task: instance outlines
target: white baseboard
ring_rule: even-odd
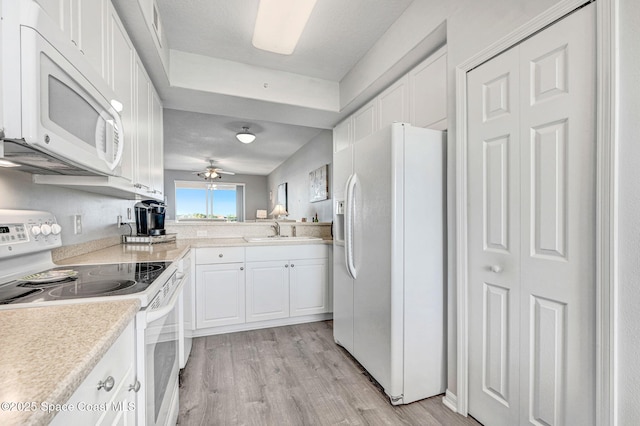
[[[191,336],[189,336],[185,330],[186,337],[203,337],[213,335],[244,331],[283,326],[290,325],[328,320],[333,318],[333,313],[326,313],[322,314],[317,314],[295,317],[291,317],[280,319],[245,323],[233,325],[214,327],[199,329],[191,331]]]
[[[443,404],[448,408],[454,412],[457,413],[457,396],[447,389],[444,397],[443,398]]]

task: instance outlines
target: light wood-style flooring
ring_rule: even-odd
[[[473,419],[460,416],[452,412],[442,404],[442,397],[438,396],[403,406],[392,406],[387,397],[347,352],[334,343],[331,321],[326,321],[198,338],[194,339],[191,356],[182,374],[178,425],[296,425],[479,425]]]

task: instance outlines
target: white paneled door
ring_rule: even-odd
[[[595,149],[595,7],[592,3],[468,73],[469,215],[469,413],[486,425],[589,425],[595,423],[595,242],[596,236],[595,213],[596,156]]]

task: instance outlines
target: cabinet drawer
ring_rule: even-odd
[[[108,412],[113,410],[112,404],[114,397],[121,394],[121,389],[128,389],[135,381],[134,371],[135,365],[134,327],[132,321],[104,355],[66,403],[78,407],[92,406],[96,404],[102,404],[108,410],[78,410],[71,412],[61,412],[52,420],[51,425],[85,424],[101,424],[106,417],[114,415]],[[114,377],[114,387],[109,391],[102,389],[97,389],[98,383],[105,380],[110,376]]]
[[[251,247],[247,247],[246,252],[246,258],[247,262],[254,261],[264,261],[283,260],[300,259],[323,258],[328,257],[328,245],[322,244],[310,244],[308,245],[286,245]]]
[[[207,264],[228,263],[241,262],[245,261],[245,247],[213,247],[211,248],[200,248],[196,249],[195,259],[197,265]]]

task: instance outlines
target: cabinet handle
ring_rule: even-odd
[[[244,267],[240,267],[240,270],[243,271],[244,269]]]
[[[291,268],[292,268],[296,265],[293,264],[291,264]]]
[[[285,268],[288,268],[289,266],[289,264],[287,264],[286,263]]]
[[[136,379],[135,383],[131,385],[129,385],[129,387],[128,391],[132,391],[132,390],[136,393],[140,390],[141,386],[141,383]]]
[[[219,258],[222,258],[223,256],[223,255],[221,252],[219,255]]]
[[[101,381],[98,383],[97,390],[104,388],[106,392],[108,392],[112,390],[115,384],[115,380],[112,376],[108,376],[105,381]]]

